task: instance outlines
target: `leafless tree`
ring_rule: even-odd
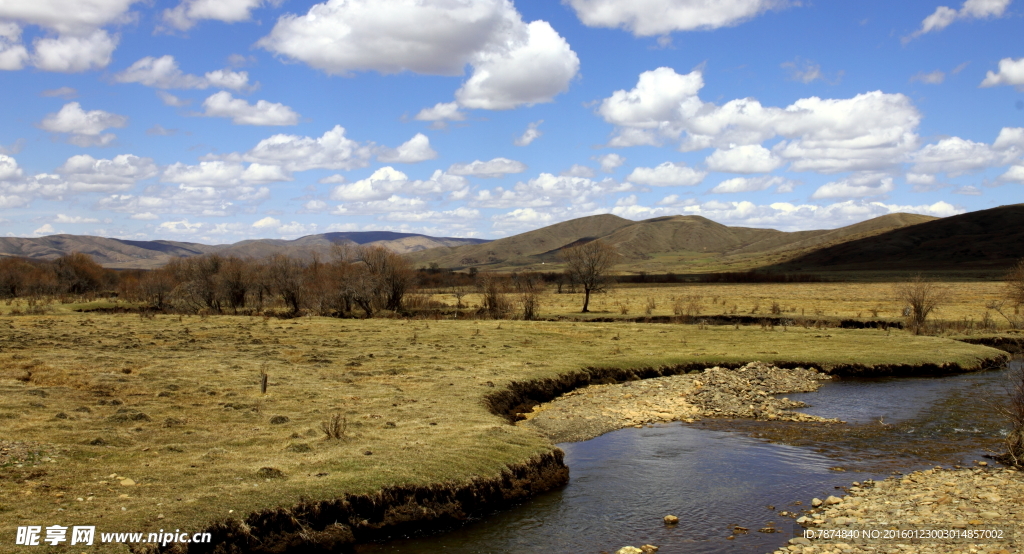
[[[924,325],[929,315],[949,299],[949,292],[947,288],[925,279],[920,274],[905,282],[896,284],[894,288],[894,297],[902,306],[910,328],[916,334],[920,334],[924,329]]]
[[[363,247],[360,252],[360,257],[364,264],[375,289],[377,300],[381,308],[394,311],[400,311],[402,307],[402,301],[407,291],[412,284],[413,270],[407,261],[396,253],[382,246]]]
[[[298,315],[302,307],[303,293],[303,268],[301,262],[279,253],[266,261],[266,277],[273,291],[284,300],[285,304],[290,308],[293,315]]]
[[[620,257],[613,247],[598,239],[592,241],[566,248],[562,252],[562,257],[566,264],[566,273],[570,281],[583,288],[585,296],[582,313],[588,313],[590,296],[592,292],[598,292],[603,289],[607,272],[618,263]]]

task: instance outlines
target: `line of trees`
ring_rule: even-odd
[[[0,298],[33,297],[72,295],[76,296],[113,290],[119,279],[116,272],[102,267],[84,253],[71,253],[51,261],[39,261],[6,257],[0,258]]]

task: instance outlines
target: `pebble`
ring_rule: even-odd
[[[938,468],[919,471],[877,482],[858,482],[845,497],[830,496],[825,499],[812,499],[812,508],[794,521],[806,527],[832,529],[844,526],[855,526],[859,528],[906,524],[936,529],[960,528],[981,525],[1008,525],[1020,528],[1024,522],[1024,508],[1020,501],[1024,496],[1024,472],[1011,468],[982,467],[955,469]],[[871,544],[818,543],[798,536],[773,554],[789,554],[793,552],[804,554],[889,554],[999,554],[1011,552],[1012,545],[998,542],[971,544],[935,541],[910,544],[891,542]]]
[[[679,519],[677,516],[673,515],[666,515],[663,519],[664,523],[668,525],[672,525],[677,524],[679,523]]]

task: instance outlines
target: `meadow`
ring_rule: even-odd
[[[11,316],[11,311],[47,311],[15,302],[0,311],[0,497],[0,551],[9,551],[17,525],[95,525],[105,531],[203,530],[213,522],[242,520],[259,511],[303,502],[329,501],[346,494],[371,494],[388,486],[449,484],[496,477],[510,465],[524,463],[555,448],[545,437],[488,410],[486,398],[512,383],[551,378],[589,367],[626,368],[728,364],[754,361],[815,363],[818,367],[952,364],[969,371],[1002,354],[996,350],[937,337],[916,336],[897,330],[858,330],[779,327],[495,320],[293,318],[73,312],[90,305],[44,304],[49,313]],[[807,286],[754,286],[748,293],[729,285],[698,287],[703,298],[720,298],[713,306],[750,305],[762,296],[798,309],[819,305],[846,314],[882,302],[883,288],[830,289],[824,284],[807,293]],[[684,293],[664,287],[636,287],[597,295],[595,309],[613,312],[616,303],[638,303],[653,295],[656,314],[671,314],[671,296]],[[544,293],[541,317],[574,313],[576,296]],[[89,551],[123,553],[125,547],[106,545]],[[971,293],[983,297],[996,289],[977,286]],[[832,293],[846,298],[842,304],[826,300]]]

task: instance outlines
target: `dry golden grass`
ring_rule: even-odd
[[[693,301],[700,305],[700,315],[773,315],[772,306],[777,303],[780,316],[841,319],[901,319],[903,306],[897,302],[893,291],[895,283],[840,282],[834,283],[746,284],[692,284],[616,285],[606,292],[592,296],[590,308],[592,316],[606,317],[627,315],[633,317],[648,315],[671,316],[678,301],[685,307]],[[949,302],[941,305],[931,318],[952,321],[967,319],[979,323],[987,316],[1003,328],[1008,324],[1000,315],[985,307],[992,301],[1005,298],[1005,284],[1000,281],[943,283],[951,291]],[[563,316],[578,316],[583,303],[583,294],[557,294],[552,286],[540,298],[539,317],[544,318]],[[470,306],[479,305],[481,300],[478,294],[470,294],[463,298],[463,303]],[[454,297],[449,294],[435,294],[433,299],[455,306]],[[654,308],[647,313],[652,300]]]
[[[113,315],[61,313],[41,316],[0,316],[0,417],[5,441],[22,441],[54,461],[0,462],[0,551],[12,551],[15,526],[96,524],[99,531],[149,533],[162,528],[196,532],[212,521],[307,499],[331,499],[347,493],[370,493],[388,485],[464,482],[474,476],[495,476],[505,467],[553,447],[535,431],[511,425],[485,409],[482,398],[511,381],[553,376],[589,365],[637,367],[693,362],[789,361],[866,364],[956,362],[971,368],[994,350],[933,337],[913,337],[899,332],[715,327],[554,322],[295,319]],[[328,438],[321,426],[336,417],[341,438]],[[285,477],[266,479],[261,468],[277,468]],[[267,394],[260,394],[261,370],[269,374]],[[89,551],[123,551],[109,546]]]

